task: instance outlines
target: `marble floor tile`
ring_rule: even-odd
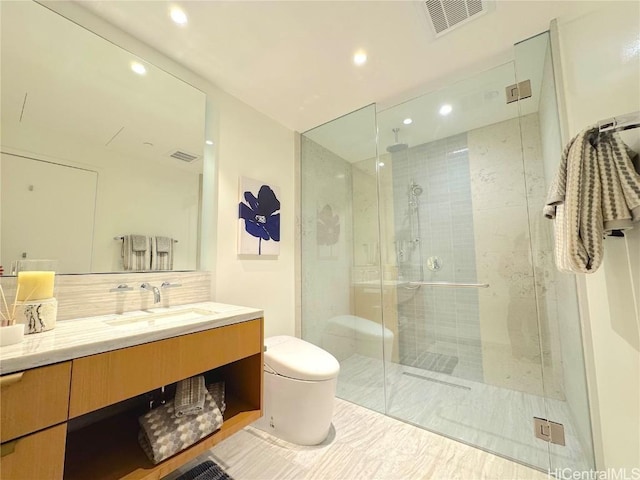
[[[570,468],[574,470],[587,470],[593,466],[590,453],[584,451],[577,437],[567,402],[542,397],[523,392],[463,379],[440,373],[355,355],[341,362],[341,369],[336,396],[384,413],[386,393],[386,412],[391,416],[485,450],[543,470],[559,468]],[[549,444],[533,436],[533,416],[550,419],[565,425],[566,447],[554,446],[551,456],[549,449]]]
[[[217,463],[236,480],[445,480],[482,480],[544,480],[549,478],[547,474],[463,444],[340,399],[336,399],[333,427],[327,440],[317,446],[302,446],[291,444],[252,427],[247,427],[164,479],[172,480],[200,462],[210,459]]]

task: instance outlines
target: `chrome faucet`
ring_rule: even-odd
[[[150,285],[149,283],[145,282],[139,287],[142,289],[153,292],[154,296],[154,304],[160,303],[161,299],[160,289],[158,287]]]

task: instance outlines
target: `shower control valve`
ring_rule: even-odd
[[[437,256],[431,256],[427,259],[426,263],[429,270],[434,271],[439,271],[442,267],[442,260]]]

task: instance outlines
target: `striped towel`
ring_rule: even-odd
[[[174,401],[176,418],[185,415],[196,415],[202,412],[204,406],[206,390],[204,376],[200,375],[182,380],[177,383]]]
[[[622,141],[616,132],[599,133],[597,128],[591,127],[575,136],[564,149],[559,169],[550,189],[544,211],[545,217],[554,219],[556,264],[559,270],[570,273],[594,273],[600,265],[603,257],[603,238],[606,233],[632,227],[634,222],[640,221],[640,176],[633,167],[632,158],[635,154]]]
[[[151,240],[149,237],[142,235],[136,235],[132,234],[123,236],[123,241],[121,253],[123,261],[124,270],[129,271],[142,271],[149,270],[151,265]]]
[[[173,253],[174,241],[172,238],[160,236],[156,236],[151,239],[152,250],[151,259],[151,270],[173,270]]]
[[[206,388],[218,406],[222,414],[224,414],[226,409],[225,394],[225,381],[219,381],[206,386]]]

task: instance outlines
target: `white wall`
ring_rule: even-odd
[[[602,450],[597,456],[598,467],[632,468],[640,466],[640,319],[638,315],[640,297],[638,293],[640,238],[638,227],[623,239],[605,239],[605,257],[603,265],[596,273],[579,277],[581,292],[586,301],[583,330],[594,424],[601,427],[601,438],[595,438]],[[617,2],[611,1],[596,12],[558,25],[563,82],[562,89],[565,98],[567,138],[601,119],[640,110],[640,4],[636,2]],[[640,130],[625,131],[624,140],[639,145]]]
[[[219,301],[265,309],[265,336],[280,334],[294,334],[294,208],[294,133],[262,115],[246,105],[227,95],[218,95],[215,104],[220,113],[218,156],[218,188],[217,255],[215,273],[215,298]],[[281,187],[281,236],[280,255],[276,258],[239,258],[237,254],[238,194],[240,176],[246,176]]]
[[[212,283],[212,297],[217,301],[247,305],[265,310],[265,335],[294,334],[294,132],[286,128],[218,88],[173,60],[93,15],[75,3],[55,2],[44,2],[49,7],[198,88],[207,94],[207,137],[214,139],[215,145],[205,149],[203,216],[203,245],[201,261],[202,268],[213,271],[215,279]],[[281,254],[276,260],[240,259],[236,252],[238,197],[238,180],[241,174],[278,185],[281,189]]]

